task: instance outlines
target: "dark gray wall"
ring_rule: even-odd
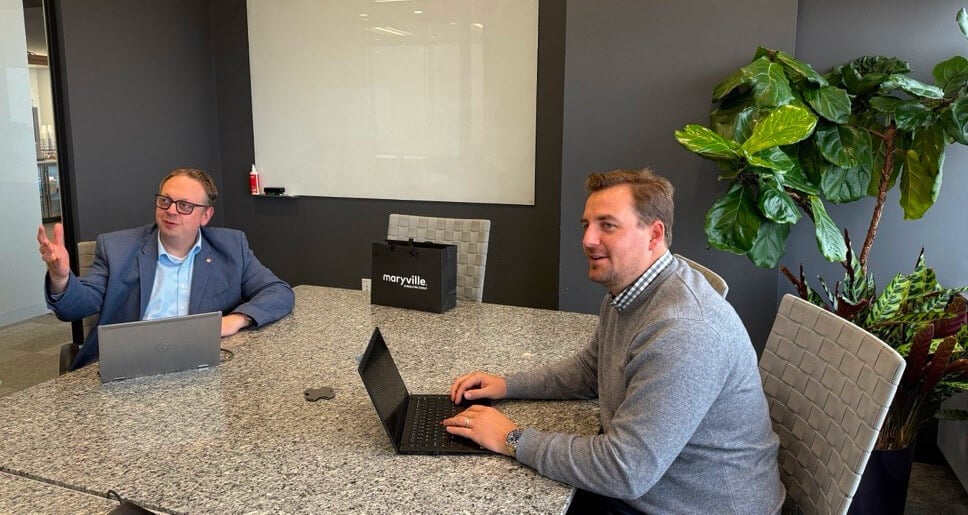
[[[720,272],[731,285],[730,298],[749,328],[755,344],[760,347],[773,317],[776,274],[754,268],[744,258],[707,250],[702,230],[703,213],[722,190],[715,167],[678,147],[672,132],[690,122],[707,122],[711,87],[733,70],[747,62],[758,44],[793,50],[797,3],[766,0],[644,3],[631,0],[596,2],[542,0],[540,4],[536,201],[534,207],[331,198],[269,199],[248,196],[246,173],[254,157],[244,0],[125,2],[114,0],[56,0],[64,51],[72,169],[75,180],[79,239],[152,220],[151,196],[161,175],[175,166],[196,166],[212,172],[222,192],[214,224],[245,229],[259,258],[289,282],[359,288],[359,278],[369,276],[369,242],[384,238],[388,213],[401,212],[441,216],[490,218],[493,224],[484,301],[594,312],[603,292],[585,279],[578,223],[584,200],[581,181],[588,171],[651,165],[671,178],[679,191],[674,250],[700,260]]]
[[[102,232],[143,224],[153,220],[153,198],[159,180],[174,167],[197,167],[209,171],[219,180],[218,120],[210,38],[211,22],[208,3],[195,0],[167,0],[163,2],[135,2],[108,0],[55,0],[53,8],[60,28],[59,39],[63,72],[61,84],[66,96],[68,145],[62,146],[61,160],[66,160],[73,177],[77,235],[80,240],[92,239]],[[221,211],[217,208],[214,223],[220,224]]]
[[[705,211],[726,190],[716,179],[719,168],[681,148],[672,133],[689,123],[708,124],[711,94],[716,84],[749,61],[758,45],[793,51],[797,11],[796,0],[746,0],[739,2],[693,0],[645,2],[634,0],[568,1],[562,181],[560,309],[596,313],[605,290],[587,280],[579,222],[584,205],[583,181],[588,172],[651,166],[675,184],[677,205],[672,250],[700,261],[720,273],[730,285],[729,299],[745,322],[756,347],[762,348],[777,306],[773,294],[777,281],[775,271],[756,269],[746,258],[708,249],[703,230]]]
[[[385,239],[388,216],[392,212],[463,218],[486,218],[492,221],[484,296],[486,302],[553,308],[557,305],[558,222],[559,218],[564,21],[564,2],[540,1],[539,28],[535,206],[518,206],[310,197],[295,199],[254,198],[248,194],[247,174],[254,155],[244,0],[214,0],[213,20],[220,120],[226,225],[244,228],[263,263],[294,284],[306,283],[359,289],[361,277],[370,277],[370,242]]]
[[[678,147],[671,132],[689,122],[706,122],[711,88],[725,75],[747,61],[758,44],[791,50],[798,15],[793,1],[697,2],[569,1],[565,40],[565,3],[545,0],[541,5],[537,206],[528,207],[320,198],[288,200],[248,197],[245,175],[253,156],[244,1],[240,0],[129,2],[106,0],[54,0],[59,27],[69,134],[63,143],[73,180],[79,239],[152,220],[151,198],[159,178],[172,167],[197,166],[213,172],[223,192],[215,223],[246,229],[258,254],[290,282],[357,287],[359,278],[368,275],[367,241],[382,238],[388,212],[398,211],[447,216],[485,216],[495,221],[485,300],[594,312],[602,291],[586,280],[577,221],[585,198],[581,183],[587,171],[651,165],[672,179],[679,193],[674,249],[716,268],[731,285],[730,298],[750,328],[755,343],[761,342],[775,305],[767,291],[789,291],[785,281],[751,266],[744,258],[705,249],[702,215],[722,189],[713,179],[717,168]],[[873,1],[834,4],[817,0],[800,2],[797,55],[821,70],[866,52],[893,54],[909,59],[924,79],[936,61],[964,50],[965,42],[953,24],[954,3],[938,0],[912,5],[896,0],[890,10]],[[903,223],[893,196],[874,250],[873,270],[883,279],[909,267],[922,243],[944,282],[963,283],[968,275],[964,255],[968,239],[949,236],[958,203],[968,186],[958,172],[968,158],[963,147],[949,149],[947,179],[937,206],[920,221]],[[793,234],[788,265],[804,259],[809,270],[837,275],[836,266],[820,266],[809,230]],[[852,205],[832,212],[859,236],[866,224],[867,207]],[[931,44],[916,44],[927,34]]]
[[[918,79],[933,84],[932,70],[935,64],[956,55],[968,55],[968,43],[957,27],[954,13],[964,4],[947,0],[926,0],[921,2],[860,0],[836,3],[819,0],[801,0],[796,55],[822,73],[834,66],[864,55],[881,55],[897,57],[910,63]],[[965,169],[968,165],[968,149],[958,144],[949,146],[944,167],[944,181],[938,202],[921,220],[904,221],[896,189],[890,193],[869,263],[880,288],[896,274],[911,272],[921,246],[925,247],[928,264],[935,269],[942,283],[951,286],[968,284],[968,240],[965,236],[963,207],[968,191]],[[826,263],[819,255],[810,225],[806,222],[792,232],[785,262],[792,271],[803,261],[808,277],[824,274],[831,286],[844,275],[839,265]],[[869,225],[873,202],[868,200],[829,208],[833,219],[850,232],[854,248],[859,251]],[[794,291],[785,277],[779,284],[778,294]]]

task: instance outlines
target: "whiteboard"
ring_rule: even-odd
[[[534,183],[538,0],[248,0],[247,8],[255,156],[264,186],[284,186],[287,194],[336,197],[395,199],[534,205]]]

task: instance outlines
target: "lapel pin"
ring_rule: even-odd
[[[209,257],[210,258],[206,258],[206,261],[207,263],[211,263],[212,261],[213,260]]]

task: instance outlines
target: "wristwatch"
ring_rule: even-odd
[[[516,457],[517,448],[518,442],[523,434],[524,430],[523,428],[517,428],[508,432],[506,439],[506,452],[512,457]]]

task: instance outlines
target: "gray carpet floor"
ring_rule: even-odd
[[[59,371],[59,357],[60,347],[71,340],[71,327],[69,323],[58,321],[51,313],[6,326],[0,327],[0,396],[24,389],[57,376]]]
[[[0,327],[0,397],[56,377],[58,372],[60,346],[71,340],[71,324],[58,321],[53,315],[48,314],[10,325]],[[968,515],[968,494],[946,464],[914,463],[905,515]]]

